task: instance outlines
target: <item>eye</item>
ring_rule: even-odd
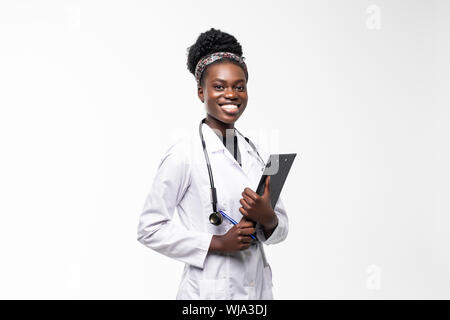
[[[238,89],[236,90],[243,91],[245,90],[245,87],[243,86],[237,86],[236,88]]]
[[[223,86],[221,85],[214,85],[214,89],[215,88],[219,90],[222,90],[219,88],[223,88]]]

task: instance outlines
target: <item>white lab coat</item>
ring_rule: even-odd
[[[219,226],[210,224],[208,218],[212,211],[209,177],[197,125],[186,136],[173,144],[162,158],[139,220],[138,231],[138,241],[160,253],[186,263],[176,299],[273,299],[272,286],[272,274],[270,265],[264,263],[265,257],[262,243],[274,244],[284,240],[288,232],[288,218],[280,197],[274,210],[278,217],[278,226],[267,240],[260,225],[256,225],[258,241],[248,249],[232,253],[212,253],[208,251],[212,236],[224,234],[233,226],[226,220]],[[242,166],[239,165],[218,136],[206,123],[202,128],[217,192],[217,210],[221,209],[237,221],[241,221],[242,215],[239,211],[243,189],[248,187],[255,191],[263,170],[264,165],[252,148],[241,135],[237,133]],[[181,224],[173,221],[175,207],[178,212]],[[262,158],[267,162],[268,156],[256,145]]]

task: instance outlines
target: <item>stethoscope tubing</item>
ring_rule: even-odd
[[[217,194],[216,189],[214,186],[214,182],[212,170],[207,151],[206,143],[203,136],[202,129],[202,125],[206,122],[206,118],[201,120],[199,127],[199,133],[206,162],[210,183],[211,188],[210,189],[210,193],[211,201],[213,209],[213,213],[211,216],[217,213]],[[235,129],[250,145],[254,150],[257,154],[259,158],[265,166],[264,161],[257,150],[255,146],[249,139],[244,136],[236,129]],[[235,225],[238,223],[226,214],[226,213],[219,209],[219,211],[223,217],[224,217]],[[252,235],[250,236],[256,240],[256,238]],[[218,220],[219,221],[217,225],[222,222]]]

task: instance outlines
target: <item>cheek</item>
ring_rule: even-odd
[[[241,105],[245,108],[247,104],[248,100],[248,98],[247,94],[244,94],[240,96],[240,98],[242,102],[243,105]]]
[[[205,100],[206,107],[209,111],[214,112],[216,112],[214,111],[220,108],[217,105],[217,100],[214,96],[210,96],[210,94]]]
[[[219,94],[218,92],[217,94],[217,92],[213,90],[209,90],[207,93],[207,100],[216,100],[218,98]]]

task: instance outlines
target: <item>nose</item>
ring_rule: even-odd
[[[236,98],[236,94],[232,88],[227,88],[229,89],[226,89],[224,94],[225,98],[229,99],[233,99]]]

